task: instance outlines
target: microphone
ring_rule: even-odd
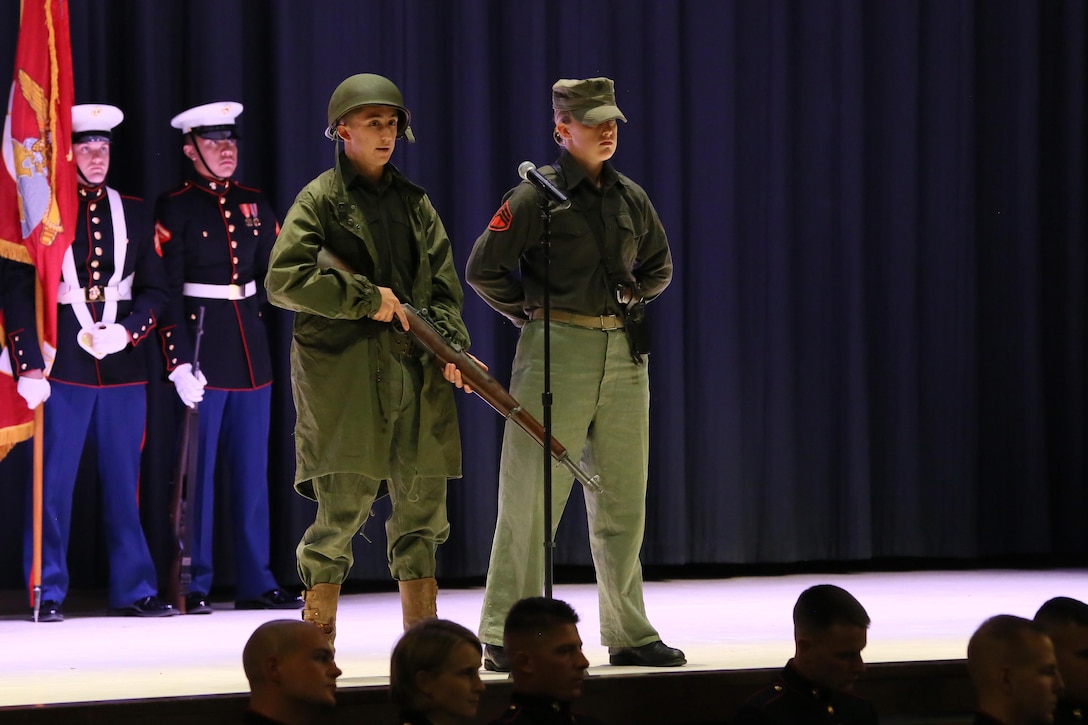
[[[559,204],[568,204],[568,196],[537,170],[536,166],[531,161],[523,161],[518,168],[518,172],[521,178],[528,180],[539,190],[545,195],[553,201]]]

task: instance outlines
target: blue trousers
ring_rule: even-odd
[[[140,460],[145,431],[146,403],[145,384],[97,388],[52,382],[52,391],[44,410],[43,514],[42,527],[42,600],[64,601],[69,585],[67,558],[70,531],[73,493],[84,444],[92,425],[96,434],[101,501],[109,559],[109,607],[125,607],[137,600],[157,593],[156,572],[141,525],[138,503]],[[32,561],[32,528],[28,496],[27,523],[24,538],[24,568],[29,581]]]
[[[208,594],[213,582],[213,520],[217,458],[223,456],[222,468],[226,473],[233,519],[231,528],[234,538],[237,567],[236,600],[253,599],[278,586],[270,570],[270,543],[267,469],[270,416],[271,385],[254,390],[230,391],[207,389],[199,408],[199,457],[196,484],[189,497],[192,534],[191,591]]]

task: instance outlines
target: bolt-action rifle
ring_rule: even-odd
[[[449,340],[443,331],[435,325],[427,309],[417,310],[407,303],[402,305],[409,323],[407,333],[440,364],[453,363],[460,371],[464,382],[499,414],[515,423],[542,447],[545,437],[543,425],[514,398],[499,381],[492,376],[458,344]],[[568,451],[553,437],[551,441],[551,458],[562,465],[590,492],[599,493],[602,489],[599,475],[591,475],[577,462],[572,459]],[[320,268],[334,268],[354,274],[350,267],[330,251],[322,247],[316,262]]]
[[[191,586],[191,550],[192,542],[190,494],[196,484],[199,446],[199,403],[191,407],[186,406],[182,421],[179,453],[173,481],[170,517],[174,541],[174,549],[166,591],[166,602],[174,604],[180,613],[186,614],[186,600]],[[200,307],[197,321],[192,366],[192,373],[195,377],[199,372],[199,357],[205,309]]]

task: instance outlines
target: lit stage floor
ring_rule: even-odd
[[[865,657],[868,662],[898,662],[963,659],[968,636],[983,619],[999,612],[1031,617],[1042,602],[1059,594],[1088,601],[1088,570],[987,570],[807,575],[647,582],[645,591],[647,610],[666,643],[685,649],[689,663],[685,670],[735,670],[781,666],[792,652],[791,609],[798,594],[809,585],[830,581],[852,591],[867,609],[873,621]],[[0,640],[4,652],[0,667],[0,706],[236,693],[248,690],[239,659],[245,641],[256,626],[271,619],[299,616],[294,612],[216,610],[213,615],[148,619],[71,615],[62,623],[34,624],[21,615],[0,616]],[[336,661],[343,671],[339,686],[346,688],[388,684],[388,656],[402,628],[397,593],[353,594],[342,598],[339,611]],[[608,666],[606,649],[599,644],[596,592],[594,585],[556,585],[554,595],[571,603],[583,618],[580,626],[592,675],[627,674],[646,670]],[[483,589],[441,589],[438,614],[476,629]],[[484,680],[503,677],[488,673]]]

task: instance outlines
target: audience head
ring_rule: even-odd
[[[1002,614],[986,619],[970,638],[967,653],[968,672],[975,687],[980,711],[1009,725],[1042,725],[1053,722],[1053,714],[1062,685],[1052,644],[1041,627],[1033,621],[1011,615]]]
[[[507,615],[504,626],[504,649],[510,664],[515,691],[570,702],[581,696],[583,682],[589,663],[582,651],[582,641],[577,628],[579,617],[570,605],[560,600],[533,596],[516,602]]]
[[[250,686],[250,709],[274,720],[292,725],[302,725],[315,720],[325,710],[335,706],[336,681],[342,672],[335,664],[333,647],[319,630],[311,624],[300,620],[273,620],[260,625],[249,638],[243,650],[243,667]]]
[[[1056,597],[1044,602],[1033,619],[1051,639],[1067,697],[1080,703],[1088,703],[1088,604],[1068,597]]]
[[[836,690],[848,690],[864,672],[865,666],[860,654],[867,644],[867,634],[870,618],[863,606],[846,590],[830,584],[820,584],[805,590],[797,600],[793,612],[795,646],[794,667],[806,678],[824,687]]]
[[[474,721],[484,687],[479,674],[481,663],[482,645],[474,633],[457,623],[442,619],[429,619],[416,624],[406,631],[397,643],[392,653],[390,671],[390,685],[391,697],[403,715],[419,712],[436,725]]]

